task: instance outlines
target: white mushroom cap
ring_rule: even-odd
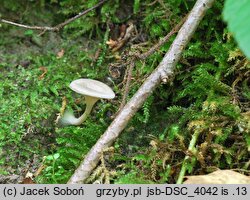
[[[71,82],[69,87],[74,91],[80,94],[84,95],[98,98],[113,99],[115,96],[115,94],[111,88],[107,85],[99,81],[90,79],[78,79]]]

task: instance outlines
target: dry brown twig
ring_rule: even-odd
[[[0,22],[23,28],[34,30],[38,30],[43,31],[38,35],[41,35],[45,33],[47,31],[58,31],[65,26],[75,20],[79,18],[100,6],[109,0],[101,0],[101,1],[92,7],[88,9],[81,12],[75,16],[57,25],[52,27],[46,26],[33,26],[21,24],[7,20],[3,19],[0,19]]]
[[[127,97],[129,92],[130,84],[132,76],[132,73],[135,65],[135,61],[133,60],[132,60],[129,65],[129,67],[124,78],[126,79],[126,83],[123,96],[122,99],[122,101],[119,108],[118,112],[125,106]]]
[[[140,55],[137,55],[138,58],[142,60],[144,60],[155,52],[164,44],[169,40],[171,36],[178,32],[183,24],[186,20],[188,16],[188,13],[186,16],[182,18],[180,22],[167,34],[164,38],[160,39],[160,41],[152,47],[146,52]]]
[[[88,178],[92,171],[97,165],[99,161],[102,151],[112,145],[113,143],[123,130],[126,126],[129,121],[143,104],[147,98],[159,84],[163,81],[167,81],[172,75],[176,65],[179,60],[184,49],[188,43],[200,22],[204,16],[206,12],[213,4],[214,0],[197,0],[197,1],[192,10],[189,14],[185,22],[179,31],[178,34],[163,59],[158,66],[146,80],[130,100],[119,113],[114,120],[97,142],[88,153],[85,158],[75,172],[71,177],[68,182],[70,184],[82,183]]]
[[[118,112],[123,108],[126,103],[126,100],[129,92],[130,84],[132,76],[132,72],[134,68],[136,60],[144,60],[154,53],[164,44],[169,40],[171,36],[172,36],[179,31],[181,27],[187,18],[188,15],[184,16],[179,23],[163,38],[156,44],[152,47],[146,52],[142,54],[137,54],[132,56],[134,56],[128,64],[127,62],[127,66],[129,66],[129,67],[126,71],[124,78],[126,81],[124,92],[120,106]],[[124,80],[123,82],[125,82]]]

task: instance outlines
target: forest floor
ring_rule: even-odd
[[[187,12],[188,6],[171,2],[165,7],[156,1],[148,6],[147,2],[141,3],[141,12],[137,11],[138,5],[117,6],[111,9],[118,9],[116,18],[110,18],[104,24],[99,15],[91,15],[58,32],[47,32],[40,37],[39,32],[8,25],[0,27],[0,108],[0,183],[66,183],[80,162],[113,120],[123,101],[128,67],[124,65],[135,52],[144,53],[168,33]],[[250,115],[249,64],[227,32],[221,18],[214,14],[221,12],[221,3],[217,1],[216,5],[200,25],[196,33],[188,46],[176,68],[175,75],[168,84],[162,84],[156,89],[139,110],[110,150],[104,153],[102,162],[93,173],[88,182],[113,183],[175,183],[184,161],[188,156],[186,170],[187,174],[200,175],[215,171],[217,169],[232,169],[246,175],[250,175]],[[73,110],[77,117],[84,111],[85,105],[81,103],[81,97],[70,90],[68,86],[71,81],[82,77],[100,80],[112,87],[117,96],[114,100],[98,102],[88,120],[81,126],[60,127],[56,122],[62,109]],[[130,99],[143,82],[160,62],[174,39],[174,35],[151,56],[144,60],[137,61],[132,72],[131,83],[125,100]],[[45,9],[30,9],[25,16],[26,23],[48,25],[58,23],[60,17],[51,15],[59,8],[52,6]],[[126,40],[123,47],[114,51],[115,41],[128,30],[132,23],[136,28],[130,39]],[[193,152],[189,148],[189,141],[197,134],[197,143]],[[8,17],[19,20],[14,12]],[[93,20],[93,24],[87,23],[83,20]],[[7,14],[0,8],[3,17]],[[98,25],[94,24],[97,19],[101,21]],[[80,33],[91,26],[86,32]]]

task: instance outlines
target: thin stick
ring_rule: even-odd
[[[75,20],[85,15],[91,11],[105,3],[105,2],[109,0],[102,0],[94,6],[82,12],[81,12],[77,15],[69,19],[64,22],[52,27],[46,26],[33,26],[21,24],[13,22],[8,20],[2,19],[0,19],[0,22],[16,26],[23,28],[34,30],[41,30],[43,31],[42,34],[47,31],[58,31],[65,26]]]
[[[122,101],[119,108],[119,111],[122,110],[123,107],[125,106],[127,97],[130,89],[130,84],[132,76],[132,72],[134,68],[135,64],[135,62],[136,61],[132,60],[129,65],[129,67],[126,74],[125,79],[126,77],[126,83],[124,93],[122,99]]]
[[[187,18],[188,15],[186,15],[169,33],[156,44],[152,47],[146,52],[142,54],[137,56],[140,59],[144,60],[151,55],[157,50],[164,44],[168,41],[171,36],[178,32],[183,24]]]
[[[113,143],[127,125],[129,121],[143,104],[147,98],[160,83],[162,79],[170,80],[168,78],[172,75],[176,65],[181,56],[181,54],[191,38],[197,27],[199,23],[202,19],[206,12],[213,4],[214,0],[197,0],[197,1],[189,15],[186,21],[183,25],[171,46],[168,51],[159,65],[145,81],[142,85],[130,100],[116,117],[111,124],[97,142],[88,153],[85,158],[75,172],[71,177],[68,182],[70,184],[82,183],[88,178],[92,171],[97,165],[99,161],[100,157],[102,151],[112,145]]]
[[[55,27],[50,27],[46,26],[40,27],[42,26],[32,26],[16,23],[8,20],[2,19],[1,18],[1,22],[16,26],[23,28],[35,30],[42,30],[51,31],[55,31]]]
[[[91,11],[95,9],[105,3],[107,0],[103,0],[101,1],[92,7],[82,12],[81,12],[77,15],[71,18],[60,24],[55,27],[59,29],[61,28],[75,20],[83,16],[84,15],[85,15]]]

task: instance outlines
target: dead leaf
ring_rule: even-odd
[[[117,51],[124,46],[127,41],[131,38],[132,33],[135,29],[134,25],[131,22],[128,27],[126,25],[122,25],[120,28],[120,37],[116,40],[108,39],[110,40],[105,43],[110,47],[108,48],[112,49],[112,52],[116,52]]]
[[[38,78],[40,80],[42,80],[48,71],[48,69],[46,67],[42,66],[38,69],[43,72]]]
[[[64,114],[66,108],[67,102],[66,96],[65,95],[62,99],[62,105],[60,109],[60,113],[57,114],[57,117],[55,121],[55,124],[59,124],[58,123],[60,119]]]
[[[250,177],[231,170],[218,170],[216,171],[206,175],[188,176],[186,176],[187,180],[182,183],[187,184],[250,184]]]
[[[111,39],[109,39],[106,43],[109,47],[110,48],[112,49],[113,48],[117,46],[118,43],[119,42]]]
[[[62,49],[57,53],[57,57],[58,59],[63,57],[64,53],[65,53],[64,49]]]
[[[37,177],[42,171],[42,170],[46,168],[46,166],[42,164],[37,170],[34,175],[34,177]]]
[[[60,114],[63,115],[67,104],[67,100],[65,95],[62,100],[63,100],[62,103],[62,105],[60,109]]]

